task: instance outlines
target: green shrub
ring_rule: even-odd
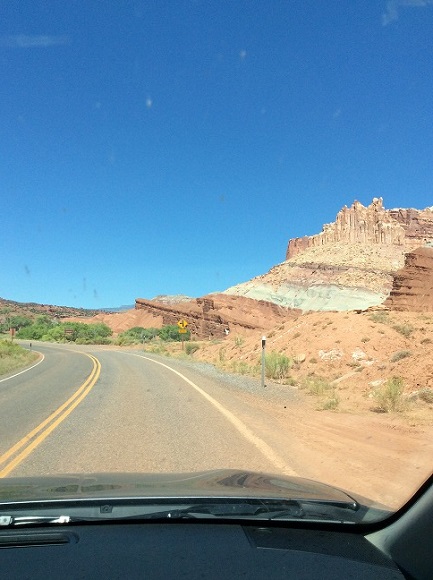
[[[288,375],[290,369],[293,361],[288,357],[286,355],[275,352],[270,353],[265,355],[265,372],[267,377],[272,379],[281,380]]]
[[[78,322],[70,322],[60,323],[45,316],[39,316],[33,324],[24,327],[19,330],[17,334],[17,338],[32,340],[38,340],[58,342],[75,342],[78,344],[107,344],[111,342],[107,339],[112,335],[112,330],[106,325],[102,323],[89,324]]]
[[[382,385],[375,390],[373,394],[377,402],[377,410],[381,412],[399,412],[403,411],[405,407],[404,390],[404,383],[402,377],[392,377]]]
[[[411,351],[406,350],[402,350],[394,353],[391,357],[390,362],[396,362],[412,355]]]

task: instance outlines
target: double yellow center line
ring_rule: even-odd
[[[101,369],[101,364],[97,358],[86,353],[82,353],[89,357],[93,363],[93,368],[90,374],[86,380],[71,397],[46,419],[14,445],[0,457],[0,478],[4,478],[14,469],[41,443],[45,440],[48,436],[79,404],[87,395],[96,383],[100,375]]]

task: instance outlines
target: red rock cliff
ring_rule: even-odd
[[[288,245],[286,256],[286,261],[308,248],[324,246],[334,242],[349,243],[392,245],[403,246],[409,250],[424,244],[427,240],[433,240],[433,212],[430,207],[424,210],[408,209],[402,209],[388,210],[384,209],[382,198],[374,198],[371,204],[366,207],[356,200],[349,209],[346,205],[338,214],[334,223],[324,225],[320,234],[291,239]]]
[[[392,310],[404,311],[427,312],[433,312],[433,248],[429,247],[421,247],[406,255],[405,266],[395,274],[393,286],[391,292],[384,305]]]

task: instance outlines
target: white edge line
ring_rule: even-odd
[[[42,358],[40,360],[30,367],[23,370],[15,374],[5,378],[1,379],[0,378],[0,382],[3,382],[9,380],[26,372],[29,371],[34,368],[42,362],[45,358],[44,354],[43,354],[38,351],[33,351],[31,352],[36,352],[41,355]]]
[[[299,475],[293,469],[288,466],[285,462],[268,444],[255,434],[239,419],[231,412],[187,377],[178,371],[163,363],[142,355],[130,353],[123,353],[142,358],[164,367],[181,377],[186,382],[191,386],[213,405],[240,433],[246,439],[256,447],[266,458],[270,462],[276,467],[287,475],[295,476]]]

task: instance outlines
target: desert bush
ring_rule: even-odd
[[[412,355],[411,351],[405,350],[400,350],[402,351],[398,351],[393,354],[390,359],[390,362],[396,362]]]
[[[369,337],[363,337],[362,339],[361,337],[361,342],[365,343],[371,340],[370,339]]]
[[[293,362],[290,358],[283,354],[272,352],[269,354],[265,355],[265,371],[268,378],[280,380],[287,376]]]
[[[340,401],[340,399],[338,395],[335,390],[334,390],[331,396],[324,401],[320,408],[320,410],[334,410],[338,408]]]
[[[429,403],[433,403],[433,389],[431,388],[426,387],[422,389],[418,392],[418,397],[425,402]]]
[[[389,324],[390,322],[389,316],[388,312],[383,311],[379,311],[371,314],[369,318],[374,322],[379,323],[385,324]]]
[[[170,356],[170,354],[166,347],[163,343],[152,343],[145,347],[145,350],[155,354],[160,354],[166,356]]]
[[[413,331],[414,331],[414,327],[407,323],[403,323],[405,324],[395,324],[393,325],[393,329],[395,330],[404,336],[404,337],[409,338]]]
[[[245,340],[243,337],[237,336],[235,338],[235,345],[236,347],[240,347],[244,344]]]
[[[199,349],[201,347],[196,343],[192,342],[188,342],[186,343],[185,344],[185,351],[187,355],[191,355]]]
[[[373,395],[377,402],[377,407],[375,410],[382,412],[399,412],[403,411],[405,407],[404,390],[404,383],[402,377],[392,377],[374,391]]]
[[[309,362],[312,364],[316,364],[317,363],[317,359],[313,357],[314,358],[310,358]]]
[[[296,332],[293,336],[292,338],[295,339],[301,336],[301,333],[300,332]]]
[[[242,375],[251,375],[255,374],[255,368],[244,361],[234,361],[231,363],[231,367],[233,371],[233,372],[238,373]]]
[[[425,344],[429,344],[433,341],[429,338],[425,338],[421,340],[420,343],[424,345]]]
[[[332,388],[330,384],[327,380],[322,377],[314,375],[308,375],[304,380],[301,386],[306,389],[308,393],[318,396],[322,396],[328,391]]]

